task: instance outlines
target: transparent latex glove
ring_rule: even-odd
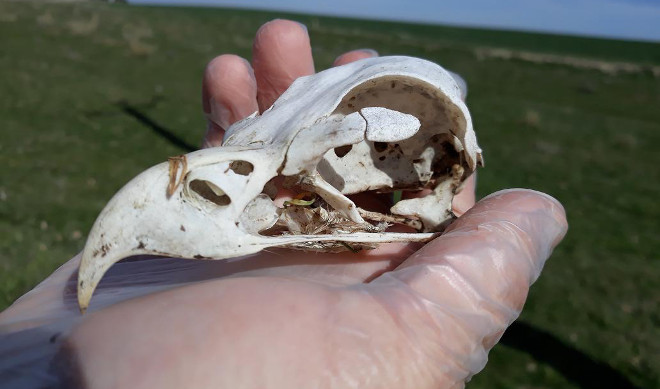
[[[488,351],[521,311],[530,285],[537,279],[546,259],[568,229],[562,205],[547,195],[527,190],[511,190],[495,193],[474,205],[474,180],[454,201],[454,210],[462,216],[440,237],[424,246],[391,243],[369,252],[336,254],[310,253],[278,249],[231,261],[200,261],[142,258],[117,263],[104,278],[85,317],[78,314],[75,289],[78,255],[0,315],[0,382],[23,386],[53,384],[99,388],[256,388],[339,387],[456,388],[485,366]],[[236,56],[220,56],[209,63],[203,81],[204,108],[210,122],[205,145],[217,145],[225,127],[256,110],[267,108],[295,78],[314,72],[307,31],[295,22],[276,20],[261,27],[255,40],[253,66]],[[336,65],[377,54],[359,49],[337,58]],[[375,197],[364,199],[373,205],[386,200]]]

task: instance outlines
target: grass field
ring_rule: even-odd
[[[428,58],[460,73],[469,81],[469,104],[487,164],[479,176],[479,196],[507,187],[527,187],[547,192],[564,202],[571,229],[532,289],[523,314],[491,353],[489,366],[469,383],[468,388],[660,388],[660,44],[631,42],[277,14],[298,19],[308,25],[318,69],[326,68],[342,51],[363,47],[372,47],[382,54],[402,54]],[[146,8],[99,4],[52,5],[2,2],[0,10],[0,309],[5,307],[81,249],[93,220],[115,191],[140,171],[183,151],[185,144],[197,145],[205,127],[200,106],[200,80],[204,64],[219,53],[231,52],[250,58],[252,37],[258,26],[277,15],[270,13],[208,9]],[[150,120],[182,141],[174,142],[143,123]]]

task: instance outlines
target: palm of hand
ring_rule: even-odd
[[[459,387],[473,374],[484,368],[487,352],[522,309],[529,285],[537,278],[546,258],[567,230],[562,206],[547,196],[529,191],[501,192],[474,205],[474,187],[468,187],[454,203],[457,213],[467,212],[452,225],[444,235],[422,247],[393,243],[367,253],[321,254],[275,250],[242,261],[229,275],[120,303],[89,315],[67,340],[67,351],[77,362],[82,379],[91,387],[415,387]],[[276,20],[263,26],[256,36],[252,71],[250,65],[236,56],[220,56],[208,65],[203,84],[204,109],[210,121],[205,144],[218,145],[225,127],[259,109],[267,109],[295,78],[314,72],[307,34],[297,23]],[[359,51],[346,53],[335,63],[339,64],[375,54]]]

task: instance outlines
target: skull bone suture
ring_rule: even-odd
[[[195,259],[221,259],[251,254],[273,246],[310,250],[337,251],[370,248],[386,242],[421,242],[430,240],[453,219],[451,205],[453,197],[482,161],[469,113],[461,98],[461,89],[450,73],[434,63],[412,57],[381,57],[362,60],[297,79],[272,107],[260,115],[256,113],[232,125],[226,132],[223,145],[180,156],[146,170],[123,187],[108,203],[95,222],[84,248],[78,276],[78,299],[82,312],[87,308],[94,290],[107,270],[119,260],[132,255],[149,254]],[[386,214],[359,208],[349,196],[365,192],[417,191],[430,188],[429,195],[398,201]],[[300,192],[301,196],[278,207],[273,200],[277,191],[275,181]],[[409,233],[386,231],[390,224],[404,224],[417,230]]]

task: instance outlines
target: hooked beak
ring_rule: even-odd
[[[90,232],[82,254],[78,277],[78,299],[80,308],[83,313],[88,306],[94,291],[104,274],[113,264],[129,256],[148,254],[195,259],[222,258],[249,254],[260,250],[258,239],[238,228],[234,221],[246,205],[242,199],[255,197],[262,188],[256,188],[255,196],[250,196],[247,175],[236,173],[230,169],[232,152],[219,153],[215,150],[207,149],[186,155],[172,158],[143,172],[128,183],[114,196],[99,215]],[[264,183],[277,172],[254,171],[251,175],[260,175]],[[240,160],[251,167],[249,153],[242,151]],[[233,247],[221,243],[229,240],[233,242]],[[217,183],[222,183],[221,189]]]

